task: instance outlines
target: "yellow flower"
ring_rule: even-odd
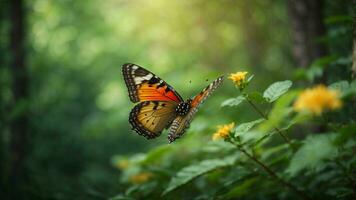
[[[227,138],[229,135],[231,131],[234,127],[235,125],[234,123],[230,123],[230,124],[219,126],[218,125],[218,130],[213,134],[212,139],[213,140],[215,141],[216,140],[223,138]]]
[[[244,72],[240,72],[232,73],[230,74],[229,79],[231,79],[237,86],[241,86],[244,81],[245,81],[246,77],[246,75],[249,73],[245,71]]]
[[[317,115],[321,114],[323,110],[334,110],[339,108],[342,106],[342,102],[339,98],[339,93],[338,91],[329,89],[323,85],[319,85],[312,88],[304,90],[299,96],[295,103],[294,104],[294,110],[299,111],[308,111]]]
[[[127,169],[128,168],[130,164],[128,160],[126,159],[122,159],[118,160],[115,164],[115,167],[121,170]]]
[[[143,172],[132,176],[131,178],[130,176],[130,182],[133,184],[140,184],[146,182],[151,178],[152,178],[153,174],[148,172]]]

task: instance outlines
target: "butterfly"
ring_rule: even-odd
[[[129,115],[129,121],[134,131],[148,139],[159,137],[164,129],[169,129],[168,139],[170,143],[182,136],[190,124],[199,107],[213,92],[223,81],[223,76],[217,78],[197,95],[184,101],[182,97],[175,91],[173,87],[168,84],[153,73],[135,64],[127,63],[122,66],[122,71],[125,83],[128,89],[129,98],[133,103],[137,103],[131,111]]]

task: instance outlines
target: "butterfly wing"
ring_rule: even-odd
[[[164,81],[151,72],[137,65],[128,63],[122,66],[122,71],[125,82],[128,89],[130,100],[135,103],[137,102],[150,101],[174,101],[178,103],[183,101],[182,97],[169,85]]]
[[[198,110],[199,106],[220,86],[223,81],[223,75],[215,80],[191,100],[191,108],[187,115],[183,116],[178,116],[178,117],[174,119],[171,126],[170,126],[168,139],[170,143],[172,142],[184,134],[185,131],[189,126],[195,114]]]
[[[169,126],[172,122],[176,115],[175,110],[177,103],[173,101],[145,101],[136,105],[132,110],[129,117],[129,121],[132,126],[133,130],[134,130],[140,135],[142,135],[148,139],[152,139],[159,136],[163,130]]]

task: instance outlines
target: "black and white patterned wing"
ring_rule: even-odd
[[[168,139],[170,143],[182,136],[186,130],[189,126],[200,105],[220,86],[223,81],[224,77],[222,76],[216,79],[197,95],[192,99],[191,103],[191,107],[187,115],[183,116],[179,116],[175,118],[169,130],[169,132]]]

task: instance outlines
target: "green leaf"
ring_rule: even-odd
[[[266,120],[262,118],[249,122],[243,123],[239,125],[235,128],[235,136],[237,136],[249,131],[252,128],[257,124],[261,123],[262,122]]]
[[[319,66],[314,66],[312,65],[308,70],[307,68],[306,75],[307,79],[311,82],[315,80],[317,78],[321,77],[323,73],[323,68]]]
[[[342,94],[346,92],[350,87],[349,83],[347,81],[343,80],[341,81],[340,81],[333,83],[332,84],[328,86],[330,90],[331,89],[336,90],[340,92]]]
[[[134,198],[123,196],[125,195],[120,194],[118,195],[117,195],[113,197],[109,198],[109,200],[134,200]]]
[[[254,77],[254,75],[252,75],[248,77],[246,81],[248,84]]]
[[[256,120],[238,125],[235,129],[235,134],[234,136],[238,139],[241,144],[247,144],[254,145],[255,141],[263,136],[264,135],[260,132],[256,131],[250,131],[254,126],[266,120],[262,118]]]
[[[280,127],[282,123],[284,126],[285,124],[286,123],[291,123],[291,121],[290,120],[286,120],[288,115],[292,112],[292,108],[290,106],[291,103],[295,98],[298,94],[298,92],[294,90],[291,90],[291,91],[282,96],[282,97],[275,102],[272,109],[268,115],[268,119],[264,123],[260,125],[258,129],[263,132],[265,132],[274,129],[274,127]]]
[[[206,144],[202,149],[203,152],[210,153],[219,153],[231,151],[236,149],[236,146],[230,143],[226,142],[222,140],[218,140],[220,141],[211,141]]]
[[[141,164],[151,164],[157,162],[161,162],[162,157],[172,152],[172,145],[165,145],[158,147],[152,150],[148,153],[146,155],[145,159],[141,161]]]
[[[328,86],[330,89],[337,90],[341,93],[341,97],[345,97],[356,93],[356,81],[351,82],[351,84],[345,80],[343,80],[341,81],[335,82]]]
[[[324,56],[314,60],[310,67],[316,67],[323,68],[328,65],[337,60],[338,58],[338,56],[332,55],[328,56]]]
[[[348,15],[333,15],[326,17],[324,20],[324,21],[327,25],[331,25],[344,23],[347,22],[352,23],[353,21],[353,20],[352,16]]]
[[[334,144],[334,140],[337,134],[331,133],[332,134],[314,135],[310,136],[306,139],[304,144],[294,155],[289,166],[286,171],[292,176],[297,175],[300,171],[304,169],[316,170],[322,169],[325,159],[332,159],[338,153],[337,148]]]
[[[245,199],[240,197],[242,197],[250,192],[251,192],[252,188],[253,188],[253,184],[254,184],[259,180],[257,177],[253,177],[245,180],[241,183],[237,185],[221,197],[223,198],[221,199]]]
[[[235,98],[231,98],[224,101],[221,105],[221,107],[228,106],[232,106],[230,107],[236,106],[243,102],[245,99],[245,97],[244,97],[241,95]]]
[[[227,198],[227,194],[231,194],[228,192],[235,188],[242,183],[242,184],[251,177],[254,176],[249,173],[245,171],[244,172],[244,168],[236,168],[239,170],[234,176],[230,176],[220,184],[219,184],[218,188],[219,187],[216,191],[209,194],[208,192],[208,197],[210,197],[214,196],[213,200],[214,199],[230,199],[233,197]],[[235,196],[234,196],[235,198],[237,197]]]
[[[252,92],[248,94],[248,98],[256,102],[261,103],[266,103],[266,99],[264,98],[263,97],[261,93],[259,92],[255,92],[257,91],[253,92]]]
[[[335,143],[336,145],[340,145],[345,143],[349,141],[356,141],[356,136],[355,132],[356,128],[356,123],[351,123],[339,128],[338,132],[339,132],[336,139],[335,138]]]
[[[201,161],[200,163],[195,164],[185,167],[178,172],[171,180],[168,186],[162,195],[164,195],[191,181],[200,176],[211,171],[215,170],[219,168],[226,167],[230,166],[234,164],[237,158],[236,154],[235,156],[230,156],[223,159],[214,159]]]
[[[156,181],[152,181],[154,182],[147,182],[143,184],[135,185],[132,186],[126,189],[125,194],[125,195],[130,197],[133,196],[137,196],[134,194],[137,194],[142,197],[146,196],[150,194],[156,190],[158,185],[158,182]]]
[[[264,91],[263,96],[268,102],[273,102],[276,100],[285,93],[287,92],[292,85],[292,81],[288,80],[284,81],[276,82],[272,84]]]

